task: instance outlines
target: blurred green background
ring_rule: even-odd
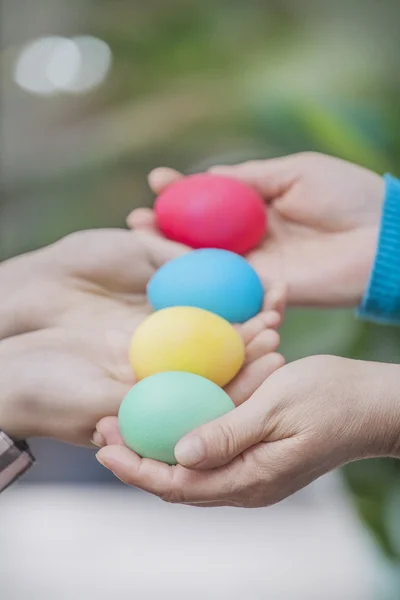
[[[151,205],[153,198],[146,185],[146,175],[151,168],[163,164],[191,173],[217,162],[233,162],[309,150],[333,154],[377,170],[400,175],[400,45],[398,31],[400,8],[398,0],[337,0],[333,3],[314,0],[180,1],[176,0],[53,1],[4,0],[1,64],[2,88],[2,170],[0,216],[0,250],[2,259],[44,245],[76,229],[104,226],[121,226],[132,207]],[[76,36],[83,31],[107,43],[113,60],[106,78],[94,89],[79,93],[32,94],[17,84],[15,70],[22,45],[47,35]],[[308,354],[329,353],[374,360],[400,362],[400,337],[399,330],[358,323],[351,311],[294,311],[289,311],[282,333],[282,351],[289,361]],[[388,561],[400,567],[400,462],[368,461],[348,466],[343,472],[361,516],[372,532]]]

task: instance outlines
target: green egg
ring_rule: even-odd
[[[200,426],[225,414],[234,408],[234,404],[226,392],[209,380],[197,375],[186,372],[162,372],[151,376],[137,383],[128,393],[121,404],[118,417],[120,432],[127,446],[144,458],[150,458],[170,464],[176,464],[174,449],[178,441],[188,433]]]

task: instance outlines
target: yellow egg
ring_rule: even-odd
[[[160,372],[173,371],[189,372],[207,378],[222,387],[232,380],[239,371],[244,362],[245,350],[241,337],[229,322],[210,312],[192,307],[171,307],[153,313],[135,330],[130,347],[130,363],[135,374],[139,380]]]

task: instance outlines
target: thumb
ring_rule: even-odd
[[[152,231],[157,232],[156,220],[155,215],[153,210],[149,208],[138,208],[131,211],[126,220],[127,226],[131,229],[144,229]]]
[[[158,167],[150,172],[148,179],[149,186],[155,194],[159,194],[165,190],[168,186],[182,178],[183,176],[182,174],[174,169],[169,168],[165,167]]]
[[[203,469],[209,469],[219,467],[227,464],[247,449],[261,442],[265,436],[265,427],[267,411],[263,399],[262,386],[249,400],[222,417],[192,432],[180,440],[175,448],[175,456],[178,462],[186,468]]]
[[[156,232],[146,229],[142,230],[136,229],[135,234],[142,244],[153,267],[157,269],[166,263],[190,251],[190,248],[182,244],[164,238]]]
[[[266,160],[253,160],[241,164],[229,166],[215,166],[208,170],[212,173],[236,178],[258,190],[265,200],[273,200],[286,193],[295,181],[298,175],[297,163],[294,156],[270,159]]]

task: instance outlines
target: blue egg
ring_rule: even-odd
[[[174,306],[189,306],[204,309],[214,313],[233,323],[243,323],[259,313],[263,304],[264,292],[262,284],[256,272],[243,257],[225,250],[215,249],[202,249],[192,251],[167,263],[156,272],[148,284],[147,292],[149,303],[155,311]]]

